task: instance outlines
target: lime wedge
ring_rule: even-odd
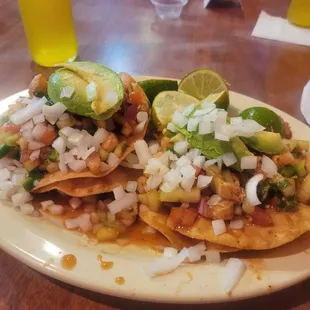
[[[150,80],[146,80],[138,82],[146,94],[151,104],[156,96],[161,92],[164,91],[174,91],[178,90],[178,82],[174,80],[152,79],[148,79]]]
[[[167,125],[170,122],[175,111],[183,111],[185,107],[191,104],[199,105],[200,101],[193,97],[189,95],[180,92],[174,91],[163,91],[158,94],[155,98],[152,105],[152,120],[158,131],[162,131]]]
[[[223,92],[211,94],[204,99],[207,102],[216,104],[217,108],[219,108],[227,110],[229,105],[229,95],[227,91],[221,91]]]
[[[264,107],[251,107],[239,113],[239,117],[240,116],[244,119],[250,119],[254,120],[266,128],[267,131],[278,133],[282,136],[283,134],[283,124],[282,120],[276,113],[269,109]]]
[[[228,89],[227,85],[224,79],[216,72],[209,69],[198,69],[186,75],[181,81],[179,85],[179,90],[196,98],[202,100],[206,98],[212,94],[222,93],[228,97],[224,100],[229,104]]]

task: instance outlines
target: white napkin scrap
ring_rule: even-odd
[[[308,124],[310,124],[310,81],[309,81],[304,88],[302,95],[301,102],[301,111],[304,117]]]
[[[310,46],[310,28],[303,28],[292,25],[288,20],[279,17],[275,17],[270,15],[263,11],[262,11],[254,28],[251,36],[262,38],[290,43],[298,44],[301,45]]]

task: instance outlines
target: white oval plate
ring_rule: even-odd
[[[171,274],[152,279],[148,278],[145,274],[142,267],[153,259],[156,253],[149,249],[144,249],[133,246],[128,246],[121,249],[116,245],[101,245],[84,247],[78,244],[80,236],[43,220],[24,216],[9,207],[0,206],[0,247],[5,251],[17,259],[40,272],[67,283],[98,292],[119,297],[156,302],[181,303],[199,303],[222,302],[241,299],[266,294],[292,285],[309,277],[310,273],[309,255],[306,250],[310,248],[310,234],[306,234],[292,243],[274,250],[238,253],[231,255],[247,259],[248,267],[245,275],[229,296],[223,292],[224,263],[220,265],[208,265],[204,263],[187,265],[183,265]],[[291,126],[295,137],[307,140],[310,136],[310,128],[287,114],[276,109],[271,108],[284,118]],[[240,110],[253,106],[264,106],[270,108],[268,105],[237,93],[230,92],[231,104],[235,109]],[[77,258],[77,266],[71,271],[66,271],[60,267],[60,258],[66,254],[74,254]],[[101,270],[97,258],[97,254],[102,254],[104,261],[114,261],[113,268],[105,271]],[[23,92],[0,101],[0,114],[7,109],[8,104],[13,102],[19,95],[27,93]],[[124,277],[125,284],[120,286],[115,283],[116,277]]]

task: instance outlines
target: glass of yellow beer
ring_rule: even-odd
[[[310,27],[310,0],[292,0],[288,10],[287,16],[289,21],[294,24],[298,26],[305,27]]]
[[[74,24],[72,15],[71,0],[18,0],[21,14],[27,39],[30,53],[34,61],[40,65],[49,67],[62,62],[72,61],[76,58],[78,51],[78,47],[74,29]]]

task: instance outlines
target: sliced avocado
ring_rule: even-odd
[[[121,80],[115,72],[107,68],[102,65],[90,62],[77,62],[73,63],[68,63],[60,64],[61,68],[51,75],[48,82],[48,94],[53,102],[62,102],[67,108],[69,112],[96,119],[106,119],[113,115],[119,108],[123,99],[123,85]],[[96,87],[96,97],[93,101],[89,102],[87,98],[86,88],[89,83],[93,83]],[[74,92],[70,98],[59,98],[62,91],[62,89],[67,86],[74,88]],[[117,94],[116,102],[112,104],[106,100],[106,94],[108,91],[112,91]]]
[[[283,143],[281,139],[281,135],[278,133],[263,131],[259,132],[258,132],[253,136],[248,138],[244,138],[244,136],[242,139],[246,145],[260,152],[268,154],[279,154],[286,150],[285,144]]]
[[[241,158],[247,156],[251,156],[255,155],[253,153],[249,151],[247,147],[239,137],[234,137],[230,140],[233,151],[238,161],[237,163],[232,166],[235,169],[239,171],[241,171]]]

